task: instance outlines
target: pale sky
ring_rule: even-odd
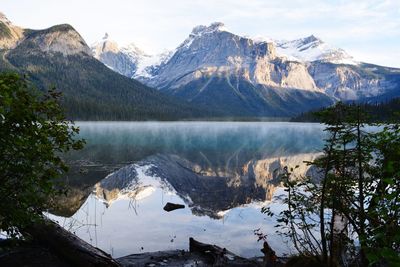
[[[313,34],[331,45],[344,49],[357,60],[394,67],[400,67],[400,0],[238,0],[84,0],[1,0],[0,9],[14,24],[27,28],[40,29],[63,23],[69,23],[81,34],[89,45],[102,38],[106,31],[111,38],[122,44],[133,42],[149,53],[161,52],[166,49],[172,49],[179,45],[189,34],[194,26],[202,24],[207,25],[216,21],[223,22],[230,31],[240,35],[269,37],[275,39],[293,39]]]

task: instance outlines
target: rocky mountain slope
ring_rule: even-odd
[[[23,29],[19,27],[12,24],[3,13],[0,12],[0,49],[8,49],[14,47],[17,43],[22,37],[23,35]]]
[[[74,28],[66,24],[54,26],[43,30],[22,29],[11,24],[4,16],[0,16],[1,27],[0,50],[0,71],[10,70],[25,74],[32,83],[42,91],[54,86],[63,93],[63,104],[70,118],[86,120],[139,120],[156,119],[160,120],[189,118],[199,116],[208,116],[207,112],[198,108],[194,108],[185,102],[163,94],[154,89],[150,88],[135,80],[131,79],[112,71],[92,56],[92,52],[84,40]]]
[[[239,36],[228,31],[222,23],[214,23],[208,26],[196,26],[187,39],[164,59],[146,67],[140,72],[134,71],[127,76],[136,78],[148,85],[172,95],[178,96],[192,103],[206,105],[212,108],[218,108],[235,116],[289,116],[310,109],[328,105],[338,100],[355,100],[360,101],[376,99],[383,96],[390,97],[400,94],[400,70],[357,62],[343,50],[332,47],[313,35],[308,37],[290,41],[276,41],[259,38],[255,39]],[[141,64],[140,54],[136,53],[136,61],[131,64],[136,67]],[[122,69],[118,68],[118,63],[109,66],[122,74]],[[118,53],[125,54],[121,49],[111,57],[117,58]],[[95,56],[107,64],[99,53]]]
[[[117,42],[112,40],[106,32],[101,41],[92,44],[91,48],[94,57],[102,62],[107,66],[117,72],[128,77],[134,78],[139,77],[150,77],[150,72],[155,71],[152,69],[169,59],[171,52],[168,51],[164,53],[153,55],[149,55],[139,48],[133,43],[120,47]]]

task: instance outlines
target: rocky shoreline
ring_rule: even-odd
[[[74,245],[79,252],[76,254],[68,248],[65,249],[76,257],[66,257],[64,253],[60,253],[58,249],[35,242],[19,242],[17,246],[7,249],[8,244],[3,244],[8,242],[3,240],[0,244],[0,266],[27,267],[61,267],[84,266],[111,266],[132,267],[147,266],[151,267],[160,266],[183,266],[188,267],[193,266],[239,266],[243,267],[252,266],[283,266],[283,260],[269,257],[267,253],[265,257],[261,257],[248,259],[238,256],[224,248],[213,245],[202,243],[191,238],[189,241],[189,250],[174,250],[151,252],[137,254],[133,254],[114,259],[109,255],[98,249],[93,247],[86,243],[82,248],[81,240],[71,234],[71,238],[76,238]],[[99,252],[104,258],[98,261]],[[86,256],[82,257],[79,253],[83,253]]]

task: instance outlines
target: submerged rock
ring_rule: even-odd
[[[182,209],[185,208],[185,205],[172,203],[168,202],[168,204],[167,202],[163,209],[168,212],[178,209]]]

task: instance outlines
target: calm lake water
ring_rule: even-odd
[[[172,249],[188,249],[189,236],[201,241],[216,244],[245,257],[260,256],[262,244],[253,233],[257,229],[268,235],[268,242],[279,254],[288,253],[290,249],[276,232],[274,219],[261,213],[261,208],[269,204],[276,212],[283,207],[279,200],[284,191],[279,186],[279,176],[284,166],[300,165],[294,175],[306,175],[314,170],[302,162],[315,159],[322,148],[324,135],[323,126],[318,124],[278,122],[78,122],[81,130],[80,136],[88,142],[84,150],[66,155],[72,167],[71,171],[65,179],[71,188],[68,195],[57,200],[58,206],[49,216],[64,227],[90,243],[117,257],[135,253]],[[162,210],[167,202],[184,204],[186,208],[168,212]]]

